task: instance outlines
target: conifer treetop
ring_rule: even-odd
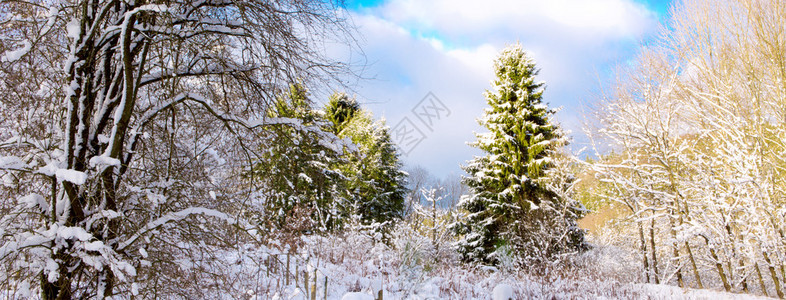
[[[519,178],[515,181],[526,181],[528,177],[534,179],[543,176],[543,167],[549,162],[545,150],[555,149],[568,143],[561,130],[554,124],[552,116],[557,110],[549,109],[542,99],[545,83],[535,78],[539,71],[536,67],[535,62],[522,48],[520,44],[516,43],[505,48],[494,62],[496,78],[491,83],[494,90],[487,90],[484,95],[489,106],[478,122],[490,132],[477,134],[478,140],[470,145],[487,152],[492,160],[496,160],[502,156],[506,158],[503,165],[510,167],[513,174],[526,175],[527,178]],[[519,170],[524,166],[527,170]]]

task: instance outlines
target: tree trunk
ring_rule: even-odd
[[[317,274],[317,270],[315,267],[313,281],[313,285],[311,289],[311,295],[310,293],[311,299],[312,300],[316,300],[317,286],[317,282],[318,278]]]
[[[692,266],[694,275],[699,289],[703,289],[703,286],[699,272],[688,240],[687,239],[684,243],[687,251],[689,260]],[[679,220],[680,226],[684,224],[686,218],[688,218],[689,210],[687,201],[683,199],[682,203],[683,201],[684,210],[679,212]],[[675,192],[677,188],[673,185]],[[678,203],[677,203],[679,208],[679,201]]]
[[[785,267],[782,263],[780,266],[782,282],[785,286],[786,284],[786,265]]]
[[[682,273],[682,265],[679,252],[679,245],[677,242],[677,238],[676,229],[674,223],[674,217],[675,209],[672,209],[672,214],[669,218],[669,229],[671,234],[671,238],[675,241],[672,244],[672,253],[674,260],[675,258],[677,268],[676,272],[678,284],[678,286],[682,288],[685,287],[684,281]]]
[[[709,243],[709,239],[705,236],[701,235],[705,240],[707,247],[709,248],[710,254],[715,263],[716,268],[726,291],[729,292],[731,291],[731,287],[728,281],[728,279],[724,271],[723,266],[714,248],[714,246]]]
[[[777,224],[780,224],[775,220],[774,215],[770,214],[770,220],[773,227],[776,232],[778,232],[782,242],[782,245],[786,245],[786,237],[782,229],[778,228]],[[780,267],[780,271],[783,285],[786,285],[786,266],[781,262]],[[780,298],[784,298],[782,291],[778,287],[778,294]],[[774,265],[768,261],[769,268],[774,269]],[[776,288],[777,288],[779,284],[775,282]],[[773,276],[775,280],[777,276]]]
[[[754,265],[755,269],[760,285],[762,293],[766,296],[768,296],[768,294],[767,289],[762,276],[758,263],[755,263]]]
[[[655,219],[653,218],[650,225],[650,250],[652,254],[652,263],[654,274],[654,280],[656,284],[660,284],[660,276],[658,268],[657,253],[656,249],[655,236]]]
[[[779,280],[774,266],[771,262],[769,256],[766,251],[763,251],[762,253],[765,260],[767,262],[769,271],[774,283],[776,292],[779,298],[784,298],[784,294],[781,288],[781,285]]]
[[[723,217],[722,221],[726,224],[725,227],[728,236],[728,240],[730,243],[729,247],[732,251],[732,255],[727,261],[727,267],[729,271],[729,276],[733,281],[735,277],[734,273],[734,269],[732,265],[732,262],[737,255],[736,247],[736,243],[731,227],[727,221],[724,215],[721,216]],[[741,277],[741,282],[743,285],[743,290],[747,291],[747,284],[745,280],[744,272]],[[739,262],[743,267],[742,261]]]
[[[731,259],[727,259],[726,264],[726,268],[728,271],[728,275],[730,280],[733,285],[732,288],[736,288],[736,283],[734,282],[735,278],[735,274],[734,269],[731,262]]]
[[[42,299],[47,300],[67,300],[72,299],[71,282],[70,278],[73,270],[69,270],[69,266],[74,265],[73,258],[63,252],[58,253],[53,255],[53,259],[59,263],[58,272],[58,277],[57,281],[53,283],[48,281],[47,275],[44,273],[41,274],[42,293]]]
[[[699,289],[704,289],[703,284],[701,280],[700,274],[697,267],[691,248],[688,242],[686,240],[685,245],[685,246],[687,250],[689,259],[691,264],[692,264],[694,275],[696,279],[697,283]]]
[[[744,292],[747,293],[749,292],[749,289],[747,281],[749,275],[746,267],[744,263],[744,259],[741,258],[739,261],[739,266],[742,271],[741,283]]]
[[[646,244],[646,240],[644,235],[644,231],[641,222],[637,222],[638,224],[638,228],[640,240],[640,243],[642,254],[643,265],[645,282],[650,284],[650,272],[651,272],[648,260],[648,256]]]

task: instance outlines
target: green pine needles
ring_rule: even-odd
[[[347,183],[346,176],[336,169],[346,162],[342,150],[331,147],[330,142],[335,143],[337,138],[324,128],[330,126],[314,108],[306,89],[302,84],[292,84],[288,91],[279,96],[267,113],[267,117],[272,120],[282,120],[269,125],[266,139],[271,141],[262,152],[262,160],[252,168],[252,173],[260,182],[262,187],[260,191],[266,198],[265,207],[266,216],[262,225],[271,231],[275,229],[297,234],[330,230],[342,226],[350,200],[345,187]]]
[[[260,224],[269,231],[295,235],[333,231],[352,223],[386,231],[402,214],[406,192],[406,173],[402,171],[398,152],[391,139],[388,128],[382,120],[375,121],[371,113],[361,108],[357,101],[343,93],[336,93],[331,96],[323,111],[315,109],[306,89],[302,84],[294,84],[278,98],[266,115],[270,121],[265,139],[270,141],[262,150],[262,158],[252,169],[251,175],[258,179],[260,187],[259,193],[265,197],[265,215],[260,217]]]
[[[364,225],[378,224],[385,228],[389,228],[392,222],[402,217],[406,192],[406,174],[402,170],[402,165],[399,159],[399,154],[390,136],[389,129],[385,124],[384,120],[374,121],[370,112],[363,110],[355,100],[342,93],[337,93],[332,96],[325,108],[325,114],[331,125],[332,130],[339,138],[349,138],[358,149],[346,153],[347,163],[343,164],[340,170],[349,177],[348,188],[353,197],[354,210]]]
[[[558,235],[566,230],[581,233],[575,226],[576,213],[566,217],[565,200],[549,186],[549,170],[555,166],[554,159],[559,149],[567,144],[566,136],[553,121],[554,110],[548,108],[543,102],[544,83],[535,80],[538,70],[534,62],[519,45],[515,44],[505,48],[494,63],[496,78],[493,82],[494,91],[486,91],[485,96],[488,106],[479,122],[490,132],[477,134],[477,141],[470,144],[486,152],[485,156],[475,158],[462,168],[469,174],[464,180],[472,194],[463,198],[459,206],[468,212],[466,219],[456,228],[463,237],[458,248],[465,261],[499,265],[501,257],[511,254],[516,257],[548,256],[565,248],[556,245],[563,243]],[[546,236],[546,245],[536,239],[542,239]]]

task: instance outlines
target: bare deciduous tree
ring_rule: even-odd
[[[784,267],[783,211],[785,179],[783,154],[786,147],[786,118],[784,112],[786,98],[785,43],[786,7],[778,1],[740,0],[722,1],[686,0],[674,7],[672,21],[658,44],[650,45],[630,73],[622,73],[616,90],[609,98],[601,117],[604,124],[601,135],[617,147],[615,153],[594,166],[602,180],[608,184],[608,197],[629,207],[630,218],[638,227],[642,260],[646,273],[664,281],[675,279],[679,285],[704,285],[721,286],[727,290],[758,291],[766,295],[771,291],[783,298]],[[648,244],[644,228],[649,222],[651,230]]]
[[[252,182],[237,179],[266,141],[256,139],[254,132],[268,124],[289,121],[264,118],[264,112],[277,90],[300,78],[314,82],[335,79],[347,69],[322,55],[328,42],[351,43],[351,31],[339,6],[329,1],[123,1],[84,0],[78,1],[0,1],[0,89],[4,95],[0,102],[0,175],[4,180],[0,205],[0,272],[9,275],[0,281],[0,291],[25,298],[36,292],[46,299],[98,297],[127,293],[156,297],[172,293],[195,298],[201,292],[237,288],[234,284],[219,284],[222,271],[214,266],[223,260],[221,252],[254,237],[241,233],[252,229],[256,197],[250,193]]]

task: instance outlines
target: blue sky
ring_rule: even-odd
[[[465,144],[475,139],[473,132],[483,131],[476,121],[486,106],[483,94],[493,78],[492,63],[497,53],[508,44],[518,42],[534,57],[541,69],[539,79],[546,82],[545,100],[551,107],[563,107],[556,117],[562,127],[570,131],[573,142],[571,149],[575,152],[589,143],[583,132],[584,112],[596,102],[602,86],[613,76],[613,69],[634,57],[640,44],[656,33],[659,22],[667,17],[670,1],[612,0],[526,0],[522,1],[484,0],[347,0],[346,4],[359,31],[360,51],[335,50],[337,55],[343,55],[361,70],[361,75],[369,79],[350,82],[349,87],[361,103],[378,117],[384,117],[391,128],[402,122],[417,127],[421,141],[402,157],[407,165],[421,165],[435,175],[463,174],[459,166],[480,152]],[[439,118],[432,118],[430,126],[421,121],[412,111],[430,93],[427,103],[445,104]]]

